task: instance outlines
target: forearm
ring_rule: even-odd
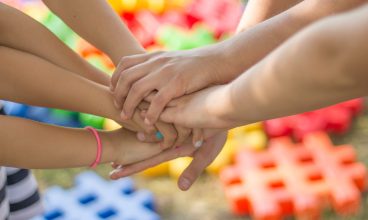
[[[36,21],[23,13],[13,8],[0,3],[0,28],[1,32],[0,37],[0,43],[1,45],[19,50],[36,55],[54,64],[72,72],[80,75],[88,79],[104,85],[109,85],[110,76],[98,70],[89,64],[64,44],[54,35],[48,30]]]
[[[91,164],[95,160],[97,146],[95,138],[89,131],[82,129],[75,129],[53,126],[39,123],[23,119],[4,116],[0,116],[0,138],[2,142],[0,152],[0,166],[11,166],[27,168],[61,168],[87,166]],[[114,148],[111,144],[107,133],[100,132],[103,144],[101,163],[105,163],[115,161],[115,153]]]
[[[303,0],[249,0],[237,29],[237,32],[241,32],[246,30],[272,17],[290,8]]]
[[[304,1],[284,12],[247,30],[228,40],[220,43],[224,63],[232,68],[231,74],[224,73],[221,85],[224,81],[228,82],[234,79],[243,72],[258,62],[273,50],[294,34],[311,23],[329,15],[345,11],[358,6],[367,1],[361,0],[353,0],[349,1],[341,0],[330,0],[321,2],[317,0],[304,0]]]
[[[336,17],[327,19],[314,25],[295,36],[265,59],[230,84],[228,91],[230,95],[230,111],[224,115],[235,125],[245,124],[272,118],[290,115],[316,109],[347,100],[368,95],[368,89],[367,85],[368,79],[368,65],[365,59],[368,55],[368,47],[366,43],[366,37],[368,33],[367,24],[368,17],[367,15],[368,7],[365,11],[360,9],[359,13],[354,14],[350,13]]]
[[[88,1],[87,5],[85,0],[43,0],[44,3],[56,14],[62,19],[75,31],[81,36],[88,41],[107,54],[113,61],[116,66],[118,64],[122,56],[125,56],[144,52],[144,50],[137,40],[132,35],[119,17],[108,4],[106,0],[100,0]]]
[[[85,112],[110,118],[114,120],[120,121],[118,111],[113,105],[113,99],[109,90],[106,86],[101,85],[86,79],[78,75],[50,63],[36,56],[12,49],[4,47],[0,47],[0,99],[15,101],[32,105],[49,107],[54,108],[66,109],[79,112]]]

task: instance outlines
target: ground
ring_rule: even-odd
[[[150,179],[139,177],[135,177],[138,187],[150,189],[154,192],[157,202],[158,211],[164,220],[229,220],[248,219],[245,217],[234,217],[231,213],[217,177],[207,175],[203,175],[195,184],[189,192],[182,192],[177,188],[176,181],[166,177]],[[346,135],[339,137],[333,137],[335,144],[349,143],[356,147],[359,160],[368,166],[368,109],[362,115],[355,120],[352,130]],[[41,189],[45,189],[48,186],[58,184],[69,188],[73,183],[73,176],[85,169],[65,169],[63,170],[35,170],[34,172],[40,184]],[[331,211],[326,211],[322,219],[331,220],[364,220],[368,219],[368,200],[366,194],[363,199],[361,211],[355,216],[343,217],[335,216]],[[108,166],[102,166],[97,170],[102,176],[106,177],[110,169]],[[365,105],[368,106],[368,101]]]

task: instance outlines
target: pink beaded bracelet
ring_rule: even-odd
[[[102,154],[102,144],[101,139],[99,135],[99,134],[95,128],[88,126],[84,128],[89,131],[95,136],[97,143],[97,152],[95,161],[90,165],[90,168],[95,168],[100,162]]]

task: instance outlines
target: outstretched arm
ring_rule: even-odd
[[[0,166],[11,166],[27,168],[63,168],[85,166],[91,165],[96,156],[97,144],[95,138],[89,131],[82,129],[75,129],[48,125],[24,119],[5,116],[0,116],[0,137],[2,141],[0,159]],[[122,164],[128,164],[148,158],[155,155],[161,151],[158,144],[138,143],[133,132],[122,129],[111,132],[99,131],[103,147],[102,151],[101,164],[111,162],[116,162]]]
[[[125,63],[119,73],[115,73],[112,79],[112,86],[115,92],[115,99],[123,108],[126,118],[130,118],[136,107],[145,96],[153,91],[158,91],[147,112],[146,121],[150,123],[155,123],[164,108],[170,100],[199,90],[215,84],[224,84],[233,80],[243,72],[258,62],[283,42],[306,26],[326,16],[349,10],[367,2],[363,0],[327,0],[323,1],[317,0],[304,0],[293,7],[223,42],[206,47],[192,50],[139,55],[125,58]]]
[[[132,35],[124,24],[120,17],[115,13],[105,0],[101,0],[89,1],[87,5],[85,0],[42,0],[46,5],[75,31],[81,36],[107,54],[112,60],[119,70],[119,64],[123,56],[139,54],[144,53],[145,51],[136,39]],[[136,115],[134,121],[140,124],[141,127],[146,129],[147,133],[154,133],[154,130],[159,130],[163,135],[163,148],[167,148],[176,145],[181,144],[190,134],[190,130],[185,128],[178,127],[160,122],[159,122],[154,125],[145,125],[136,112],[134,114]],[[139,137],[143,137],[142,141],[149,141],[148,137],[141,133]]]
[[[111,94],[107,87],[91,81],[78,75],[64,69],[44,60],[34,55],[6,47],[0,47],[0,99],[9,100],[39,106],[72,110],[72,111],[83,112],[102,116],[119,121],[119,113],[113,105]]]
[[[88,79],[106,86],[110,84],[110,77],[106,74],[98,70],[83,59],[74,52],[62,42],[46,28],[30,17],[18,10],[1,3],[0,4],[0,45],[12,48],[32,54],[33,54],[54,64],[65,69],[82,76]]]
[[[57,15],[77,33],[86,40],[107,54],[112,60],[116,66],[117,66],[122,57],[125,56],[145,52],[139,42],[135,39],[119,17],[108,4],[106,0],[96,0],[87,2],[84,0],[43,0],[44,3]]]
[[[237,29],[237,32],[241,32],[246,30],[284,11],[288,9],[302,1],[303,0],[249,0]]]
[[[368,95],[368,64],[366,60],[368,53],[368,45],[365,40],[368,33],[368,5],[352,12],[326,19],[313,25],[296,35],[262,61],[228,85],[214,87],[200,91],[195,94],[175,100],[170,104],[174,107],[167,108],[161,116],[161,120],[173,123],[177,123],[183,126],[206,128],[229,128],[273,118],[290,115],[315,109],[347,100]]]

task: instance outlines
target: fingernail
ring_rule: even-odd
[[[120,115],[123,120],[127,120],[128,118],[125,112],[123,110]]]
[[[146,125],[151,125],[151,123],[148,118],[146,118],[145,117],[144,122]]]
[[[138,132],[137,135],[138,140],[141,141],[145,141],[146,138],[144,133]]]
[[[112,171],[110,172],[110,176],[111,176],[123,170],[123,168],[124,170],[123,165],[120,165]]]
[[[156,132],[155,136],[158,140],[162,140],[164,138],[161,132],[157,131],[159,132]]]
[[[183,178],[180,182],[180,188],[184,190],[186,190],[190,187],[190,183],[191,184],[189,180],[185,178]]]
[[[117,173],[121,171],[123,168],[121,167],[122,168],[117,168],[112,171],[111,171],[109,175],[112,176]]]
[[[201,140],[196,142],[195,142],[194,146],[195,148],[199,148],[203,145],[203,141]]]

